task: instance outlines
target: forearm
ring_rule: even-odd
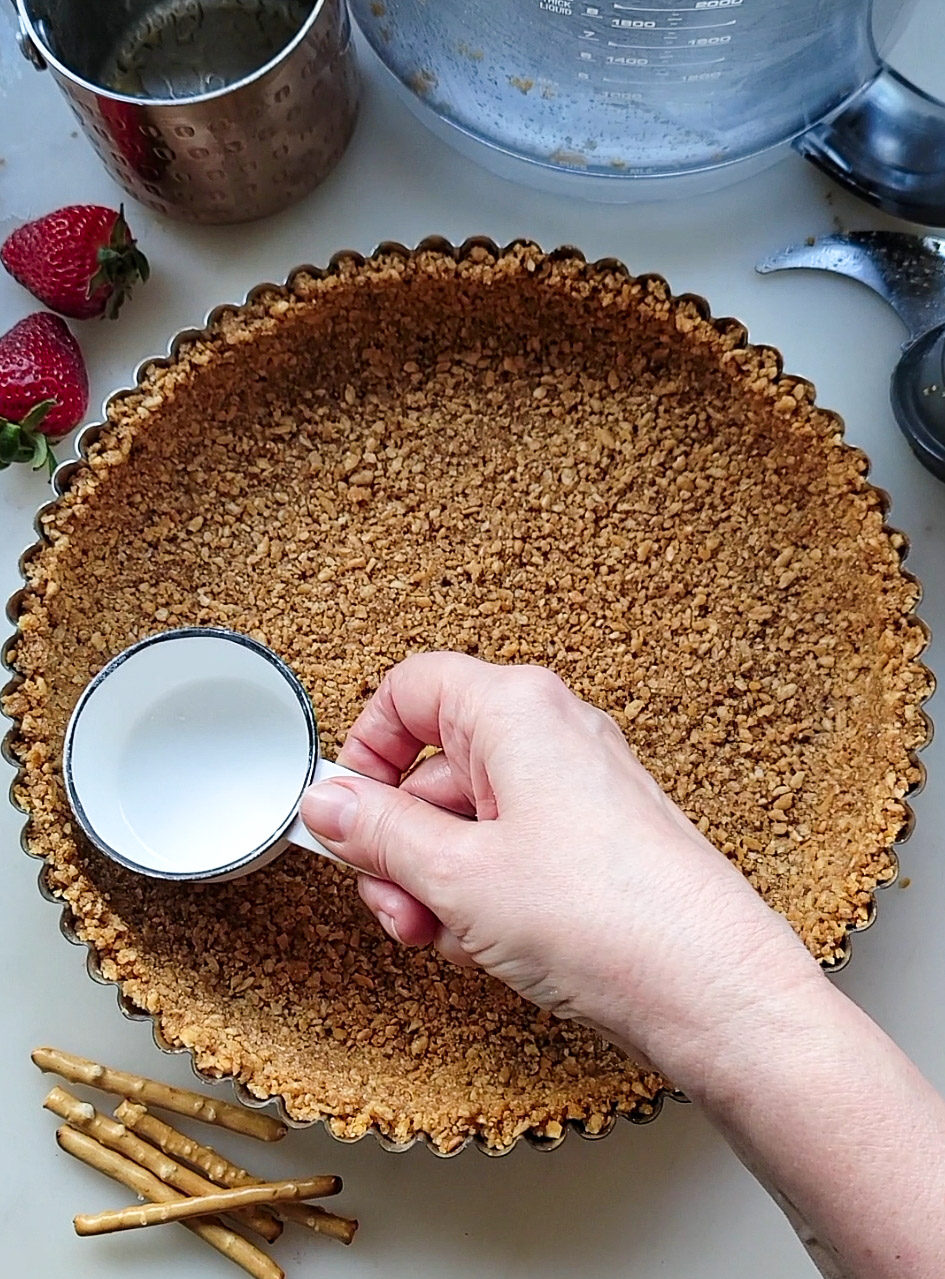
[[[945,1273],[945,1103],[908,1059],[863,1012],[822,977],[754,1011],[753,1021],[737,1022],[698,1067],[693,1064],[677,1082],[700,1104],[746,1163],[772,1191],[787,1201],[821,1244],[838,1259],[837,1273],[855,1279],[940,1279]]]
[[[786,921],[770,910],[731,863],[709,844],[635,759],[615,721],[575,698],[555,676],[532,667],[492,667],[462,654],[418,654],[391,670],[348,735],[345,762],[372,776],[320,783],[307,794],[306,822],[342,859],[363,871],[362,894],[392,937],[407,944],[435,944],[457,962],[477,964],[544,1008],[582,1021],[657,1064],[705,1110],[764,1182],[788,1200],[854,1279],[941,1279],[945,1272],[945,1105],[878,1028],[834,990]],[[416,761],[426,743],[440,747],[441,758]],[[380,785],[395,782],[409,769],[410,786]]]

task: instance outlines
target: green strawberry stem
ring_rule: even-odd
[[[37,402],[19,423],[0,417],[0,471],[17,462],[29,463],[35,471],[46,467],[51,477],[56,467],[56,459],[49,439],[39,428],[50,410],[58,403],[52,398]]]
[[[105,304],[104,315],[111,319],[116,318],[122,304],[137,282],[146,282],[150,272],[148,260],[137,247],[124,216],[124,208],[122,203],[112,228],[108,244],[98,249],[97,256],[98,268],[89,281],[87,291],[88,298],[102,286],[111,286]]]

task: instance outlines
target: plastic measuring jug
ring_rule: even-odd
[[[736,179],[773,160],[790,143],[860,195],[899,215],[934,224],[945,222],[945,108],[884,64],[882,56],[915,0],[519,0],[352,0],[352,9],[368,40],[422,119],[471,157],[505,176],[553,189],[569,184],[576,193],[616,200],[679,194]]]

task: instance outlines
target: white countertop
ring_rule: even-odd
[[[694,203],[614,207],[534,194],[473,168],[425,133],[369,63],[364,107],[355,140],[335,174],[301,205],[264,223],[227,229],[198,229],[165,222],[130,203],[128,217],[152,263],[153,277],[117,322],[79,326],[92,382],[92,412],[111,389],[128,384],[140,359],[163,351],[168,337],[263,280],[280,280],[299,262],[323,263],[340,247],[368,251],[385,238],[410,244],[434,232],[458,241],[475,234],[579,245],[589,257],[618,256],[634,270],[663,273],[675,290],[703,294],[717,314],[734,314],[749,325],[752,338],[781,348],[787,369],[815,382],[821,403],[843,414],[849,435],[873,460],[872,480],[892,494],[892,521],[912,539],[910,566],[925,584],[924,617],[938,635],[925,660],[945,675],[945,489],[914,460],[890,415],[887,381],[904,334],[896,318],[876,297],[848,280],[806,273],[761,278],[752,264],[779,246],[834,229],[898,225],[842,194],[793,154],[760,177]],[[339,1206],[361,1217],[361,1232],[350,1250],[292,1231],[272,1249],[289,1276],[529,1276],[730,1279],[733,1274],[798,1279],[815,1273],[784,1219],[694,1108],[669,1103],[656,1123],[639,1129],[625,1123],[602,1143],[570,1139],[553,1155],[522,1147],[498,1162],[471,1150],[444,1162],[420,1148],[396,1157],[369,1140],[349,1148],[317,1131],[298,1132],[271,1149],[224,1138],[218,1144],[265,1172],[285,1176],[305,1170],[341,1172],[347,1185]],[[93,984],[84,971],[84,953],[59,937],[57,908],[39,898],[35,866],[19,850],[20,816],[7,804],[0,809],[2,856],[0,1035],[0,1271],[40,1279],[144,1279],[176,1273],[207,1279],[237,1274],[230,1264],[178,1228],[82,1241],[72,1233],[71,1215],[128,1202],[131,1196],[57,1151],[53,1119],[39,1107],[50,1084],[28,1062],[31,1047],[46,1042],[183,1084],[192,1082],[188,1059],[158,1054],[147,1023],[128,1022],[117,1011],[114,989]],[[945,744],[941,735],[924,755],[930,782],[916,802],[917,833],[901,851],[902,884],[880,894],[878,924],[854,941],[854,961],[837,980],[897,1039],[941,1089],[945,1089],[945,966],[941,933],[944,914]],[[0,0],[0,240],[19,222],[63,204],[90,200],[117,205],[122,193],[108,180],[49,76],[33,71],[15,50],[10,6]],[[48,493],[45,477],[21,467],[0,474],[0,594],[5,602],[19,584],[16,560],[32,537],[32,514]],[[898,66],[929,90],[945,96],[945,9],[940,0],[921,0],[899,48]],[[0,332],[34,308],[27,294],[0,272]],[[837,1178],[856,1156],[856,1133],[847,1151],[823,1176]]]

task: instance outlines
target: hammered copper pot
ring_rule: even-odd
[[[285,208],[312,190],[339,161],[353,130],[358,104],[358,81],[347,11],[343,0],[155,0],[15,0],[20,19],[20,48],[38,69],[48,68],[111,176],[133,197],[157,212],[190,222],[220,224],[253,220]]]

